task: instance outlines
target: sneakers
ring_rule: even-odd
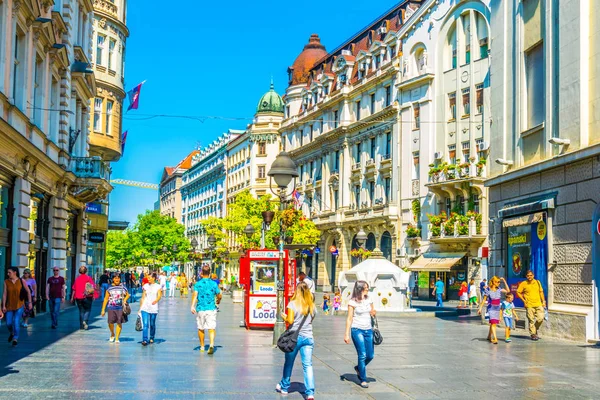
[[[154,339],[150,339],[149,342],[151,344],[155,343],[154,342]]]
[[[204,345],[200,346],[199,352],[200,351],[201,352],[205,352],[205,346]]]
[[[141,342],[142,346],[146,346],[149,344],[145,341],[143,341]]]
[[[512,340],[510,338],[506,338],[505,341],[506,343],[510,343]]]
[[[115,337],[110,336],[112,337],[109,338],[109,342],[115,342]]]
[[[12,343],[12,345],[13,347],[17,346],[18,342],[17,340],[13,340]]]
[[[538,341],[540,338],[536,335],[531,335],[531,340],[536,341]]]
[[[83,324],[83,328],[84,330],[88,330],[88,325],[84,320]]]
[[[368,388],[369,386],[370,385],[366,382],[361,382],[360,386],[363,388]]]
[[[121,340],[117,339],[116,338],[115,343],[120,343],[120,341]]]
[[[276,387],[276,391],[283,395],[287,395],[288,393],[287,391],[283,390],[280,384],[277,384]]]
[[[215,351],[213,346],[210,346],[208,350],[208,354],[210,355],[214,354]]]

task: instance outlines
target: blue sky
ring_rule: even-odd
[[[164,166],[174,166],[198,144],[207,145],[228,129],[243,129],[252,118],[259,99],[267,91],[272,76],[278,94],[284,94],[287,83],[287,67],[292,64],[312,33],[318,33],[327,50],[331,51],[397,3],[399,0],[357,1],[323,1],[285,2],[269,0],[251,1],[230,0],[214,2],[179,0],[166,7],[162,0],[129,1],[127,23],[131,33],[127,43],[125,74],[127,91],[145,79],[141,94],[139,108],[125,115],[122,128],[129,131],[124,157],[113,165],[112,177],[158,184]],[[152,207],[159,194],[152,190],[116,185],[111,195],[110,220],[135,222],[137,215]],[[213,116],[227,118],[242,118],[246,120],[207,119],[203,122],[184,118],[161,118],[143,119],[158,114],[189,116]]]

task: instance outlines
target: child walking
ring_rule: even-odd
[[[505,299],[501,305],[501,313],[504,320],[505,326],[505,343],[511,343],[510,334],[511,330],[514,326],[513,321],[513,316],[515,321],[518,321],[518,316],[517,316],[513,302],[514,298],[513,294],[509,292],[506,295]]]
[[[470,281],[468,294],[469,298],[469,307],[470,309],[473,304],[477,309],[477,287],[474,279],[471,279]]]
[[[333,303],[333,315],[337,315],[338,310],[339,311],[341,304],[341,296],[339,291],[336,291],[334,296]]]
[[[323,299],[323,310],[326,315],[330,314],[329,313],[330,305],[329,306],[330,300],[330,295],[328,294],[324,294]]]
[[[468,299],[469,301],[468,294],[468,289],[466,281],[463,281],[460,288],[458,293],[459,295],[459,303],[458,308],[466,308],[468,305]]]

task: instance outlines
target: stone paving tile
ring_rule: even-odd
[[[242,316],[242,306],[232,304],[226,297],[220,311],[216,354],[212,357],[199,351],[194,318],[189,312],[189,299],[168,299],[162,304],[158,320],[157,343],[147,347],[140,346],[141,334],[134,331],[133,321],[125,325],[120,345],[108,343],[108,331],[104,319],[95,316],[92,329],[83,332],[73,328],[78,326],[76,309],[67,309],[61,314],[59,330],[50,330],[48,316],[38,316],[23,335],[16,349],[0,341],[0,399],[106,399],[120,397],[131,399],[280,399],[273,389],[282,374],[283,354],[271,346],[272,334],[267,331],[247,331],[239,326]],[[357,399],[496,399],[500,397],[526,399],[585,399],[600,398],[600,348],[548,339],[535,343],[518,336],[509,344],[490,345],[485,339],[487,329],[477,319],[401,318],[381,317],[379,322],[385,342],[376,348],[376,357],[368,368],[370,389],[360,388],[353,370],[356,360],[354,346],[343,343],[345,316],[321,316],[315,322],[315,339],[314,366],[317,398],[350,400]],[[288,398],[302,398],[299,392],[303,387],[302,369],[298,358],[293,375],[293,391]]]

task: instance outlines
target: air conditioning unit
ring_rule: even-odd
[[[342,55],[351,56],[352,56],[352,52],[349,50],[342,50],[341,53]]]
[[[484,141],[479,144],[478,145],[478,151],[485,151],[489,150],[489,143],[485,141]]]
[[[434,155],[434,159],[437,160],[441,160],[443,157],[443,153],[441,152],[435,152]]]

